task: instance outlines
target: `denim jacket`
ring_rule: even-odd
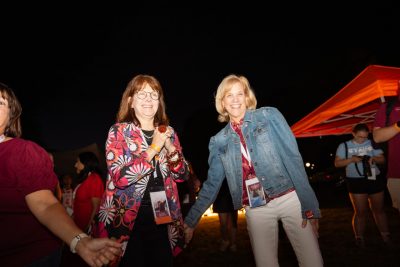
[[[282,114],[275,107],[263,107],[255,110],[247,110],[243,121],[242,130],[255,172],[269,198],[273,198],[294,187],[301,203],[302,213],[303,218],[321,218],[319,204],[314,192],[309,183],[302,158],[298,148],[296,140],[290,128]],[[240,139],[228,123],[222,130],[210,139],[209,146],[209,157],[208,161],[209,167],[207,180],[203,184],[202,188],[195,203],[184,220],[190,227],[195,227],[206,210],[215,200],[223,180],[226,176],[235,210],[242,208],[242,192],[243,188],[242,177],[242,156],[240,148]]]

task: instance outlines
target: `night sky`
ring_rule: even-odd
[[[210,6],[187,7],[166,5],[155,7],[136,5],[131,7],[93,6],[89,8],[65,6],[54,7],[20,6],[13,8],[2,7],[0,80],[14,89],[23,106],[23,127],[24,137],[35,141],[50,150],[70,150],[94,143],[103,148],[109,127],[114,123],[120,100],[126,85],[133,76],[140,73],[153,75],[158,78],[166,94],[167,111],[173,127],[177,130],[182,142],[186,156],[200,166],[206,164],[209,138],[225,125],[217,123],[217,114],[214,107],[214,94],[219,82],[230,73],[245,75],[255,91],[259,106],[275,106],[282,112],[291,126],[332,96],[370,64],[400,67],[399,24],[398,7],[381,2],[370,7],[330,6],[277,6],[264,7],[232,4],[223,9]],[[333,137],[297,139],[305,161],[323,157],[330,151],[334,153],[339,142]]]

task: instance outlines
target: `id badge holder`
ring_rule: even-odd
[[[371,168],[371,174],[373,175],[369,176],[368,175],[368,180],[376,180],[376,168],[372,167]]]
[[[255,208],[261,206],[266,205],[266,200],[264,190],[262,185],[257,177],[253,178],[245,181],[246,188],[248,195],[249,200],[249,204],[251,208]]]
[[[162,224],[169,223],[173,221],[169,207],[166,195],[165,190],[159,190],[157,191],[150,191],[150,197],[154,216],[156,224]]]

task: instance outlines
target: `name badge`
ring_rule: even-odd
[[[169,223],[173,221],[171,215],[165,191],[157,191],[153,192],[150,192],[150,197],[153,211],[156,224],[162,224]]]
[[[264,192],[262,185],[257,177],[253,178],[245,181],[246,188],[249,200],[249,204],[251,208],[253,208],[261,206],[266,205],[266,200]]]

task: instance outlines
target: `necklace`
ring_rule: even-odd
[[[0,143],[2,143],[5,139],[6,138],[4,134],[3,134],[1,135],[0,136]]]
[[[154,129],[153,131],[150,131],[142,130],[142,132],[145,138],[149,139],[153,138],[154,133]],[[145,132],[149,133],[150,134],[151,132],[151,136],[145,134]]]

